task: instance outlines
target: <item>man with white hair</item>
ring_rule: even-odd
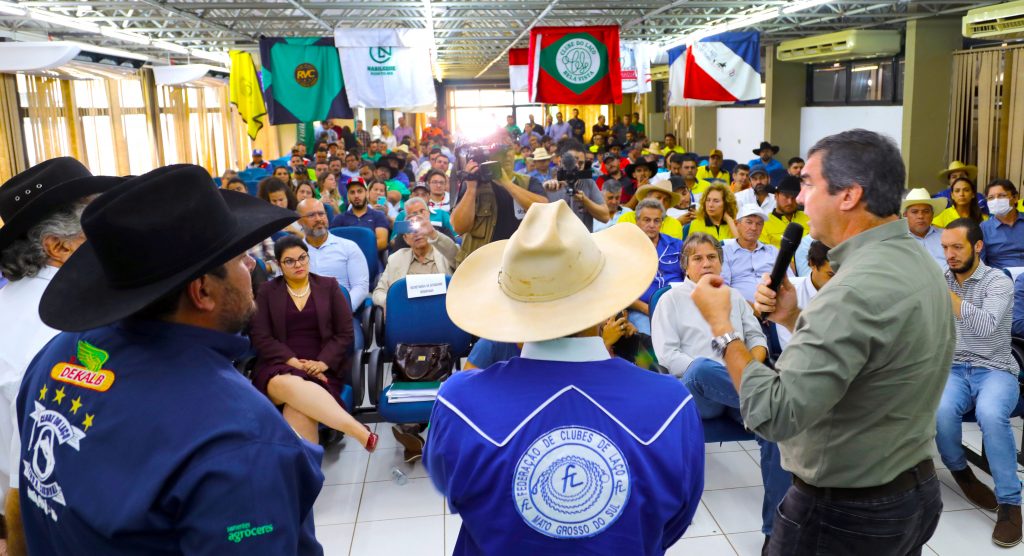
[[[41,322],[38,307],[43,292],[57,271],[85,240],[80,221],[83,210],[95,196],[120,182],[121,178],[94,178],[86,167],[73,158],[61,157],[43,162],[15,176],[0,187],[0,219],[5,223],[0,229],[0,271],[11,282],[0,290],[0,426],[0,479],[9,480],[11,495],[7,497],[7,530],[13,551],[21,543],[20,525],[16,517],[20,443],[15,405],[19,387],[26,369],[38,351],[59,332]],[[0,501],[4,500],[5,490],[0,483]]]

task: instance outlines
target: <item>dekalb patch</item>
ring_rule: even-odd
[[[102,369],[102,365],[110,358],[107,352],[85,341],[79,341],[77,359],[81,364],[66,362],[59,363],[52,367],[50,375],[52,379],[84,388],[102,392],[108,391],[116,378],[112,371]]]

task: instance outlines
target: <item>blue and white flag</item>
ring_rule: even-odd
[[[669,50],[670,77],[669,82],[670,93],[669,104],[673,106],[684,106],[726,104],[761,99],[760,54],[759,33],[754,31],[744,32],[728,32],[705,38],[689,46],[682,46]]]

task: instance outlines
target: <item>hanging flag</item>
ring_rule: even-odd
[[[436,107],[436,95],[433,76],[430,50],[433,46],[433,35],[426,29],[335,29],[334,42],[338,49],[342,72],[346,77],[349,104],[353,107],[391,109],[416,112],[433,111]]]
[[[728,32],[705,38],[687,47],[677,47],[669,51],[670,79],[670,105],[677,106],[733,103],[739,101],[756,100],[761,97],[760,54],[759,32]]]
[[[619,26],[591,26],[587,27],[536,27],[531,29],[529,55],[529,93],[532,102],[584,105],[595,104],[620,104],[622,100],[622,85],[619,61]]]
[[[247,135],[254,141],[264,125],[262,120],[266,115],[265,103],[253,60],[251,54],[236,50],[229,51],[231,63],[229,85],[229,91],[230,103],[234,105],[243,121],[247,124]]]
[[[520,49],[510,49],[508,53],[509,57],[509,72],[510,90],[517,92],[527,92],[529,87],[528,82],[528,74],[529,52],[529,48],[522,48]]]
[[[650,92],[652,79],[650,65],[650,52],[646,43],[638,42],[621,42],[620,47],[620,63],[622,79],[622,93],[637,93],[641,94]]]
[[[322,121],[332,118],[353,118],[354,114],[348,102],[337,51],[332,38],[302,37],[283,38],[261,38],[259,42],[260,54],[263,65],[263,91],[271,124],[279,124]]]

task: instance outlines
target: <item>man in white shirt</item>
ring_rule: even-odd
[[[751,167],[749,176],[751,187],[747,188],[735,193],[736,204],[739,206],[750,203],[757,204],[765,214],[771,214],[776,205],[775,195],[770,194],[770,178],[764,166],[758,165]]]
[[[945,209],[946,202],[944,198],[932,198],[925,188],[917,188],[911,190],[901,204],[901,213],[907,222],[910,235],[922,245],[945,272],[948,268],[941,242],[941,230],[932,224],[933,218]]]
[[[80,220],[83,209],[95,196],[120,182],[120,177],[93,177],[87,168],[75,159],[62,157],[43,162],[15,176],[0,187],[0,218],[5,224],[0,230],[0,268],[10,283],[0,290],[0,425],[0,492],[0,504],[8,493],[3,484],[17,490],[20,446],[15,405],[22,378],[29,364],[39,350],[59,332],[41,322],[38,309],[42,293],[58,270],[84,241]],[[8,531],[20,541],[20,523],[8,523]],[[7,498],[7,504],[17,503],[17,494]],[[6,554],[6,538],[0,542]]]
[[[778,248],[759,241],[767,216],[755,203],[742,204],[735,219],[738,235],[737,239],[730,239],[723,242],[724,255],[721,275],[727,284],[732,288],[739,291],[750,304],[754,302],[754,293],[764,274],[770,272],[778,255]]]
[[[366,258],[356,243],[329,233],[327,219],[321,202],[315,201],[301,218],[302,227],[308,230],[304,240],[309,248],[310,271],[319,275],[335,278],[339,284],[347,289],[350,295],[353,313],[359,310],[369,294],[369,272]]]
[[[672,375],[680,378],[692,395],[703,420],[726,416],[740,422],[739,397],[726,369],[720,352],[713,347],[711,329],[691,299],[691,294],[701,277],[708,274],[722,274],[722,250],[720,244],[710,235],[698,232],[689,235],[683,245],[681,261],[686,273],[686,280],[663,294],[652,317],[652,341],[659,363],[667,368]],[[782,469],[777,445],[757,438],[761,451],[761,470],[765,493],[762,508],[762,532],[768,537],[772,529],[775,510],[791,484],[791,475]],[[731,303],[730,320],[755,359],[764,361],[768,355],[766,338],[749,304],[736,289],[730,288]]]

